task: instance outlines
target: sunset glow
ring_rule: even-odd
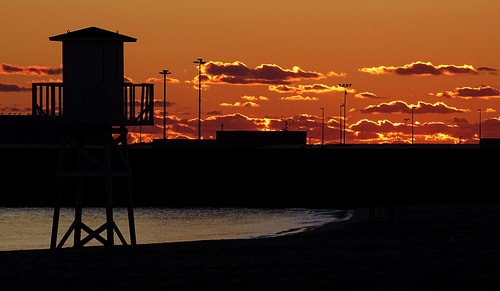
[[[130,142],[147,141],[163,137],[163,76],[157,72],[168,69],[171,73],[166,78],[167,111],[166,130],[168,139],[197,139],[198,109],[198,65],[192,62],[200,57],[206,62],[200,67],[202,139],[214,139],[217,130],[288,130],[307,131],[307,143],[318,144],[322,142],[322,114],[324,114],[324,144],[338,144],[341,138],[344,95],[346,89],[346,144],[411,143],[413,128],[415,143],[479,144],[479,127],[483,138],[500,138],[500,82],[498,72],[500,68],[500,41],[495,35],[495,28],[500,27],[500,2],[494,0],[450,1],[383,1],[358,0],[345,2],[321,0],[305,1],[232,1],[226,0],[204,1],[96,1],[48,1],[6,0],[1,3],[2,16],[0,74],[0,114],[31,115],[31,84],[37,82],[62,82],[62,43],[48,40],[50,36],[94,26],[136,38],[137,43],[124,43],[125,81],[155,84],[155,127],[129,128]],[[347,88],[341,87],[345,82],[353,85]]]

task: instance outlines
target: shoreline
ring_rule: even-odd
[[[406,205],[396,206],[395,219],[391,221],[382,215],[373,220],[368,219],[368,209],[358,209],[352,220],[331,223],[301,233],[269,238],[217,240],[153,244],[129,246],[72,248],[56,250],[28,250],[0,252],[0,278],[7,289],[17,290],[22,289],[81,290],[96,287],[109,290],[122,289],[163,289],[168,288],[189,290],[213,288],[224,289],[290,289],[294,290],[343,288],[348,289],[458,289],[462,290],[495,289],[500,285],[500,204],[438,204],[434,205]]]
[[[316,209],[300,208],[278,209],[256,208],[203,208],[134,208],[134,224],[136,243],[140,244],[161,243],[221,239],[246,239],[272,237],[299,233],[324,224],[345,219],[351,215],[352,210],[336,209]],[[0,208],[0,229],[5,230],[0,235],[0,251],[27,250],[46,249],[50,248],[51,231],[54,223],[54,210],[49,208]],[[119,229],[114,232],[115,238],[114,245],[130,244],[131,238],[127,209],[123,208],[119,209],[115,208],[113,212],[113,219]],[[70,231],[70,225],[75,222],[76,218],[73,208],[65,208],[60,211],[56,244],[63,244],[65,248],[74,246],[74,232],[62,243],[63,233]],[[105,208],[87,208],[82,211],[82,222],[94,229],[105,222]],[[85,246],[103,246],[104,242],[95,239],[85,242]],[[125,241],[119,240],[118,231],[122,234]],[[86,236],[86,231],[82,230],[82,237]],[[102,234],[107,234],[105,229]]]

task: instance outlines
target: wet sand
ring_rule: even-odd
[[[481,204],[437,204],[433,205],[400,205],[395,207],[395,219],[391,220],[385,207],[377,209],[375,220],[370,220],[368,209],[357,209],[353,218],[349,221],[331,224],[303,233],[274,238],[185,242],[128,246],[68,248],[53,250],[28,250],[0,252],[0,281],[2,290],[82,290],[86,289],[129,290],[206,290],[210,289],[229,290],[241,289],[280,290],[356,289],[361,290],[473,290],[500,289],[500,204],[489,205]]]

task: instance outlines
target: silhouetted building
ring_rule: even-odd
[[[481,138],[480,141],[480,148],[500,148],[500,138]]]
[[[217,143],[222,146],[238,146],[255,147],[278,146],[305,146],[307,142],[307,131],[290,131],[286,130],[280,131],[253,131],[237,130],[235,131],[216,131],[216,137]]]
[[[244,130],[222,131],[216,131],[216,139],[197,140],[193,139],[154,139],[152,143],[154,147],[160,148],[181,149],[209,149],[216,148],[220,149],[237,148],[254,148],[277,147],[299,147],[306,146],[307,138],[307,131],[290,131],[286,130],[280,131],[258,131]]]

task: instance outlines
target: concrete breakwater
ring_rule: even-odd
[[[440,146],[390,147],[364,147],[344,145],[340,146],[280,148],[177,148],[141,146],[130,146],[128,150],[132,178],[130,183],[134,206],[149,207],[294,207],[333,208],[412,203],[462,203],[499,201],[492,192],[498,185],[495,169],[500,165],[500,154],[498,149],[492,148]],[[0,148],[0,157],[2,161],[2,193],[0,197],[0,207],[54,206],[58,193],[57,173],[60,149],[53,146],[10,146]],[[91,206],[105,205],[105,188],[102,177],[93,177],[84,183],[84,204]],[[113,201],[116,206],[126,206],[128,184],[119,177],[113,184]],[[63,188],[62,205],[73,206],[75,185],[69,179]]]

